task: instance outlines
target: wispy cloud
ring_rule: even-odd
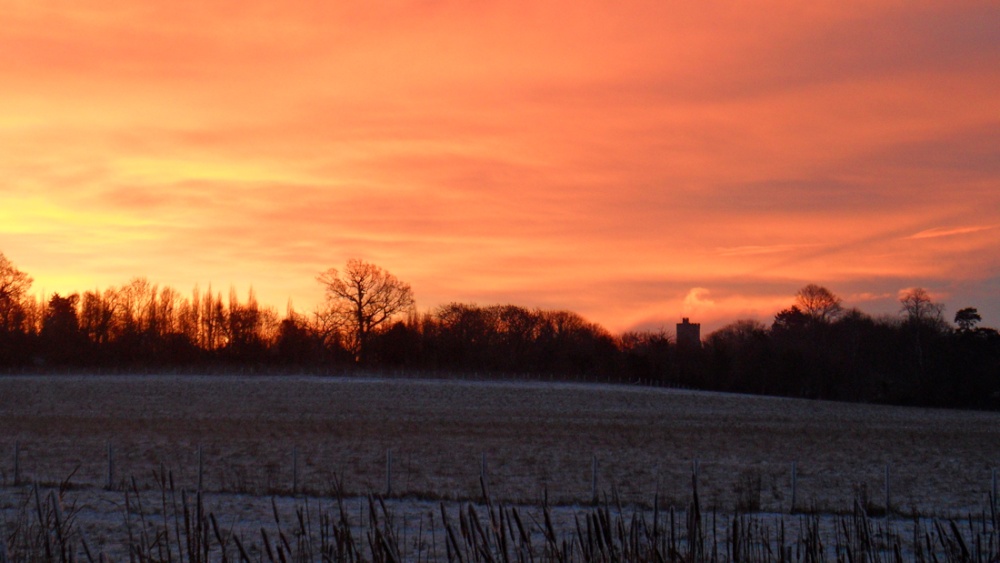
[[[904,238],[911,240],[928,239],[944,237],[949,237],[969,234],[996,229],[999,225],[974,225],[976,226],[953,227],[942,227],[927,229]]]
[[[766,1],[727,6],[669,0],[474,3],[401,1],[384,4],[249,1],[143,2],[125,7],[110,0],[81,0],[65,5],[19,2],[4,6],[0,66],[0,250],[50,290],[83,289],[52,280],[107,286],[140,274],[185,291],[193,282],[253,286],[262,300],[282,305],[289,296],[304,310],[320,297],[312,275],[356,255],[374,261],[412,283],[422,308],[452,299],[503,300],[577,310],[615,330],[694,309],[720,320],[751,313],[766,319],[802,282],[831,283],[879,295],[917,280],[958,280],[970,287],[1000,270],[996,249],[1000,223],[1000,97],[999,6],[986,0],[938,1],[910,4]]]
[[[754,245],[723,248],[718,249],[718,253],[722,256],[750,256],[780,254],[810,248],[814,248],[819,245],[780,244],[781,245]]]

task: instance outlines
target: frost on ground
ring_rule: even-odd
[[[154,490],[160,475],[171,475],[179,489],[195,490],[200,475],[205,491],[226,491],[235,499],[297,492],[326,497],[338,493],[362,498],[370,492],[425,499],[480,499],[483,474],[493,498],[503,502],[568,504],[589,502],[596,491],[627,504],[685,507],[691,500],[691,472],[697,467],[702,502],[708,508],[788,512],[792,499],[791,464],[796,466],[795,499],[796,508],[848,511],[857,497],[875,509],[885,504],[885,475],[888,466],[890,504],[900,513],[960,516],[981,511],[1000,460],[1000,414],[859,405],[626,386],[298,377],[50,376],[0,378],[0,484],[33,482],[76,487],[106,487],[110,471],[113,488],[121,490],[134,481],[139,490]]]
[[[994,561],[1000,552],[1000,533],[995,514],[957,521],[866,516],[861,509],[850,515],[758,513],[747,516],[701,511],[693,504],[685,510],[659,510],[606,503],[598,506],[511,506],[466,502],[436,502],[416,499],[272,497],[224,493],[194,494],[172,490],[120,492],[92,488],[69,491],[32,486],[0,489],[0,557],[5,549],[20,561],[57,551],[72,560],[271,560],[451,561],[481,560],[589,561],[594,560],[802,561],[835,560]]]

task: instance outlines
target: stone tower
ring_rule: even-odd
[[[700,328],[700,323],[690,323],[689,318],[684,317],[681,322],[676,325],[676,343],[679,348],[690,349],[698,349],[701,347]]]

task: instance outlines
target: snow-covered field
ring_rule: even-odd
[[[110,443],[115,486],[133,477],[142,488],[152,488],[160,468],[173,474],[178,488],[197,487],[200,447],[204,490],[262,494],[291,491],[330,494],[340,482],[346,494],[391,493],[432,498],[479,498],[483,466],[494,499],[537,503],[546,493],[553,504],[587,501],[592,497],[595,459],[600,494],[616,492],[625,502],[684,505],[690,500],[692,467],[697,463],[703,504],[729,511],[739,499],[759,500],[760,509],[781,512],[791,507],[791,465],[796,463],[796,506],[846,511],[857,493],[865,491],[873,504],[884,505],[886,465],[890,476],[890,501],[898,511],[953,515],[978,511],[991,487],[994,468],[1000,467],[1000,413],[885,407],[635,387],[568,384],[283,377],[179,377],[54,376],[0,378],[0,483],[13,484],[16,442],[20,481],[106,486]]]
[[[509,520],[515,510],[527,533],[529,558],[540,561],[562,560],[547,553],[546,522],[551,522],[556,544],[570,546],[568,561],[586,560],[580,535],[602,510],[614,528],[631,538],[633,529],[644,535],[656,525],[660,528],[661,555],[676,547],[680,561],[693,550],[687,512],[683,510],[655,512],[638,507],[561,505],[546,509],[539,506],[486,506],[477,502],[433,501],[408,498],[380,500],[357,497],[342,499],[290,496],[269,497],[232,493],[205,493],[202,500],[205,536],[209,547],[207,560],[237,559],[236,537],[251,561],[284,560],[267,554],[266,535],[277,549],[281,537],[287,539],[285,554],[304,553],[294,560],[321,560],[319,546],[339,519],[345,517],[360,553],[360,560],[380,560],[369,546],[374,530],[388,530],[400,561],[449,561],[444,517],[460,539],[475,526],[467,524],[476,518],[483,529],[493,531],[490,514],[507,513],[511,542],[508,554],[520,553]],[[38,529],[39,505],[49,522],[51,499],[59,497],[61,533],[48,533],[50,543],[64,536],[79,561],[88,553],[96,560],[99,553],[111,561],[142,560],[182,561],[196,534],[196,496],[192,493],[142,491],[137,494],[93,488],[60,492],[42,488],[37,502],[34,487],[6,488],[0,498],[0,530],[4,539],[11,537],[11,530],[21,527],[20,542],[11,542],[8,553],[23,556],[24,537],[39,537],[22,529]],[[988,515],[955,521],[958,528],[950,528],[951,522],[932,518],[882,517],[856,519],[848,515],[759,513],[740,517],[744,561],[774,561],[782,551],[787,561],[848,560],[844,550],[851,549],[856,560],[895,560],[893,548],[898,547],[904,560],[931,560],[930,552],[943,561],[970,560],[949,542],[960,535],[973,552],[972,560],[995,560],[999,535]],[[730,513],[702,513],[703,555],[697,560],[732,561],[734,519]],[[474,546],[458,539],[466,560],[488,560],[472,556]],[[478,541],[475,545],[487,545],[494,555],[500,551],[499,543]],[[620,551],[618,560],[654,560],[650,557],[630,557]],[[810,558],[808,545],[817,546],[820,558]],[[45,553],[40,544],[35,544],[34,554]],[[810,544],[811,527],[819,541]],[[614,539],[619,550],[626,544]],[[868,557],[857,552],[870,549]]]
[[[200,453],[203,486],[208,504],[225,526],[249,526],[251,532],[270,520],[272,495],[290,516],[307,496],[318,510],[338,488],[350,498],[391,490],[393,509],[411,531],[432,525],[438,499],[480,499],[483,473],[494,501],[565,504],[559,519],[571,522],[578,505],[592,500],[596,464],[597,489],[603,499],[616,497],[626,504],[686,507],[691,499],[692,469],[697,465],[702,507],[730,512],[739,503],[757,503],[762,512],[783,513],[791,508],[793,462],[796,467],[796,507],[824,511],[847,511],[860,493],[875,507],[884,506],[886,466],[889,470],[891,503],[897,512],[956,517],[980,513],[1000,462],[1000,414],[858,405],[609,385],[299,377],[51,376],[0,378],[0,512],[8,523],[26,498],[25,483],[66,484],[65,500],[93,544],[111,547],[123,526],[124,488],[139,487],[152,507],[160,499],[156,480],[162,471],[173,477],[177,491],[197,489]],[[106,492],[111,445],[113,492]],[[361,522],[364,500],[354,499]]]

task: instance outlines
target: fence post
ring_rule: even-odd
[[[598,487],[598,462],[596,454],[592,457],[592,500],[595,505],[599,502]]]
[[[391,449],[387,449],[386,456],[386,496],[390,497],[392,493],[391,472],[392,474],[392,458]]]
[[[885,507],[886,517],[888,517],[891,511],[890,494],[890,465],[886,463],[885,470]]]
[[[791,502],[790,513],[794,513],[795,511],[797,495],[797,463],[793,461],[791,465]]]
[[[20,460],[19,462],[20,445],[19,441],[15,441],[14,450],[14,485],[16,486],[20,485]],[[995,478],[995,472],[994,475]]]
[[[203,459],[203,448],[199,443],[197,451],[198,465],[197,490],[198,492],[202,492],[203,488],[203,472],[204,468]]]
[[[486,498],[485,497],[484,501],[489,501],[489,491],[487,477],[488,472],[487,467],[487,456],[486,452],[483,452],[481,458],[481,481],[483,492]]]
[[[107,456],[108,460],[107,481],[107,490],[113,490],[114,476],[114,454],[112,442],[109,440],[107,443]]]
[[[298,463],[297,448],[293,447],[292,454],[292,493],[293,495],[297,494],[298,490]]]

